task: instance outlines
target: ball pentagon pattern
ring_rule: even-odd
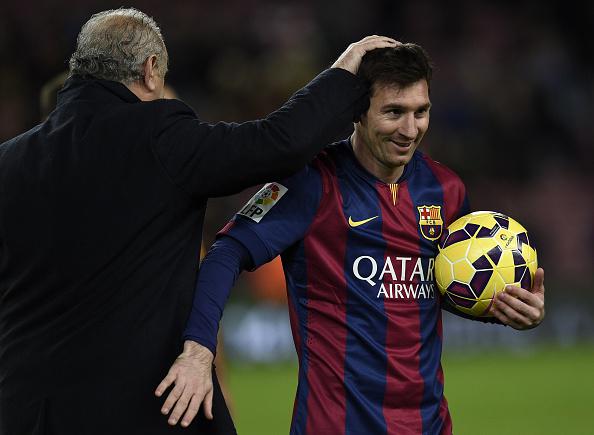
[[[512,218],[501,213],[490,211],[477,211],[464,216],[452,223],[444,232],[438,244],[439,251],[435,261],[435,276],[437,285],[446,302],[465,314],[478,317],[488,317],[494,295],[504,289],[506,285],[511,284],[530,290],[537,266],[537,254],[525,228]]]

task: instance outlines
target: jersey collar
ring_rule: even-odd
[[[347,150],[346,154],[347,158],[345,159],[350,168],[360,176],[371,182],[376,183],[378,182],[384,184],[400,184],[407,180],[410,175],[413,171],[420,154],[420,152],[416,149],[409,163],[405,165],[403,173],[395,183],[387,183],[381,180],[364,168],[357,158],[354,152],[350,137],[342,143]]]

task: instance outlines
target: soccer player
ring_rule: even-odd
[[[224,301],[240,270],[256,268],[281,253],[287,284],[291,324],[299,361],[299,378],[291,429],[291,434],[451,434],[452,425],[444,393],[444,380],[440,362],[442,349],[441,300],[434,282],[433,266],[438,240],[447,225],[468,211],[465,186],[451,170],[416,150],[429,126],[431,65],[424,50],[416,44],[373,50],[364,57],[358,74],[371,84],[370,107],[356,124],[352,137],[327,148],[310,165],[292,177],[265,185],[221,232],[203,263],[191,316],[185,335],[188,343],[204,346],[214,353],[216,333]],[[544,315],[543,271],[539,268],[531,290],[512,287],[498,298],[494,310],[495,320],[521,330],[539,325]],[[175,418],[179,418],[201,383],[198,362],[182,354],[158,389],[176,383],[164,406],[171,409],[177,399]],[[190,419],[194,411],[189,410],[183,418]]]

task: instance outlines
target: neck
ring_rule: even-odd
[[[396,183],[404,171],[404,165],[400,166],[387,166],[372,154],[369,148],[355,130],[351,137],[351,141],[354,153],[358,161],[367,171],[380,180],[386,183],[391,184]]]
[[[142,101],[152,101],[160,98],[155,92],[150,90],[145,86],[141,83],[137,82],[133,82],[129,84],[123,84]]]

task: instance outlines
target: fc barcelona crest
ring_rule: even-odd
[[[430,205],[432,206],[423,205],[417,207],[419,214],[419,224],[422,236],[429,240],[436,240],[440,238],[443,228],[443,221],[441,215],[441,206]]]

